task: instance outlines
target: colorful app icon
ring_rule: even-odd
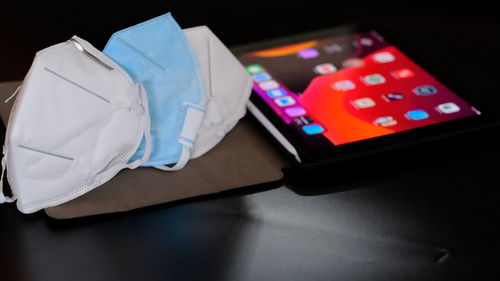
[[[352,81],[348,80],[341,80],[343,81],[338,81],[332,84],[333,89],[340,91],[346,91],[351,90],[356,88],[356,86]]]
[[[362,59],[356,58],[349,58],[342,62],[342,66],[345,68],[357,68],[362,67],[366,64],[365,63]]]
[[[387,63],[395,61],[395,57],[392,53],[388,52],[381,52],[374,55],[373,56],[373,60],[378,63]]]
[[[387,102],[399,101],[404,99],[404,95],[400,93],[394,92],[392,93],[390,93],[382,95],[382,98]]]
[[[359,109],[368,108],[372,107],[376,105],[375,101],[368,97],[363,98],[357,99],[352,102],[352,104],[354,107]]]
[[[337,71],[337,69],[333,64],[329,63],[325,63],[315,66],[315,67],[313,71],[318,74],[321,75],[323,75],[333,73]]]
[[[362,77],[362,81],[367,85],[369,86],[374,85],[382,84],[386,82],[386,79],[380,74],[372,74],[370,75],[369,75]]]
[[[314,120],[309,116],[303,116],[293,119],[293,123],[298,126],[300,127],[301,126],[309,124],[314,122]]]
[[[280,107],[285,107],[290,106],[295,104],[296,102],[292,97],[288,96],[283,96],[285,97],[281,97],[274,99],[275,103]]]
[[[374,120],[373,123],[378,126],[386,127],[393,126],[397,124],[397,121],[391,116],[382,116],[384,117],[380,117]]]
[[[400,70],[392,71],[391,74],[395,79],[400,79],[409,78],[414,76],[414,72],[409,69],[398,69]]]
[[[437,111],[442,113],[449,114],[454,113],[460,111],[460,107],[454,103],[453,102],[449,102],[447,103],[441,104],[436,107],[436,109]]]
[[[411,120],[420,120],[425,119],[429,117],[429,114],[425,111],[421,109],[416,109],[418,110],[408,111],[405,115],[406,117]]]
[[[334,44],[327,45],[323,47],[326,53],[331,54],[339,53],[342,52],[343,48],[338,44],[336,43],[332,43]]]
[[[372,46],[373,44],[373,40],[369,38],[361,38],[359,42],[360,42],[361,45],[368,46]]]
[[[423,85],[425,86],[420,86],[414,89],[413,90],[414,93],[421,96],[425,96],[435,94],[437,93],[437,89],[430,85]]]
[[[309,49],[304,49],[298,52],[298,57],[304,59],[310,59],[315,58],[319,56],[319,51],[313,48],[307,48]]]
[[[307,125],[306,125],[302,127],[302,130],[308,135],[312,135],[319,134],[325,132],[324,128],[320,125],[315,123]]]
[[[264,72],[262,73],[252,75],[253,80],[256,82],[261,82],[269,80],[271,80],[272,77],[271,76],[269,73]]]
[[[261,82],[258,84],[261,89],[266,91],[276,89],[280,87],[279,83],[277,81],[273,80],[271,80],[267,81]]]
[[[281,96],[285,96],[287,94],[286,90],[282,88],[277,88],[279,89],[275,89],[268,91],[267,90],[267,95],[272,98],[280,97]]]
[[[246,66],[246,69],[249,74],[251,74],[251,75],[260,73],[264,71],[264,69],[261,65],[257,64],[252,64],[254,65],[250,65]]]
[[[294,107],[289,107],[284,110],[287,115],[292,118],[302,116],[306,114],[306,110],[303,107],[299,106],[292,106]]]

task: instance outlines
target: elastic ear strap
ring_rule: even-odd
[[[183,144],[183,148],[181,154],[181,155],[178,161],[174,166],[170,167],[165,165],[161,165],[155,166],[153,167],[164,171],[176,171],[181,169],[186,165],[190,158],[191,152],[191,146],[186,144]]]
[[[3,183],[4,175],[6,167],[6,155],[4,151],[4,156],[2,157],[1,164],[2,169],[0,179],[0,204],[7,203],[11,203],[15,201],[16,200],[15,196],[11,197],[5,196],[3,192]]]
[[[178,142],[182,144],[182,151],[178,161],[175,165],[171,167],[163,165],[153,166],[156,168],[166,171],[176,171],[181,169],[184,167],[191,157],[191,149],[193,145],[197,135],[203,119],[205,115],[205,109],[197,105],[186,102],[182,104],[185,106],[186,112],[183,127],[178,138]]]

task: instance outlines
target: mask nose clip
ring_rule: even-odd
[[[73,44],[76,48],[88,57],[90,58],[101,65],[102,66],[111,71],[113,70],[113,68],[103,61],[95,56],[91,53],[86,50],[85,49],[75,38],[71,38],[67,41]]]

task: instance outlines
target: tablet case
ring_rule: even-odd
[[[73,200],[58,206],[45,209],[46,213],[51,217],[58,219],[66,219],[101,214],[126,211],[192,197],[220,192],[232,189],[270,182],[280,181],[283,177],[281,169],[288,165],[286,160],[272,144],[264,133],[246,116],[238,124],[216,147],[201,157],[189,161],[185,168],[176,172],[166,172],[151,168],[138,168],[134,170],[123,170],[111,180],[103,185]],[[8,103],[4,102],[15,90],[20,81],[0,83],[0,114],[2,121],[6,125],[13,103],[13,99]]]

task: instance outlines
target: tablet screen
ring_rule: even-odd
[[[481,114],[480,111],[453,92],[414,62],[396,47],[390,44],[376,32],[370,31],[298,43],[244,54],[239,58],[253,78],[253,90],[290,128],[303,135],[306,140],[308,136],[323,136],[334,146],[382,136],[439,123]]]

